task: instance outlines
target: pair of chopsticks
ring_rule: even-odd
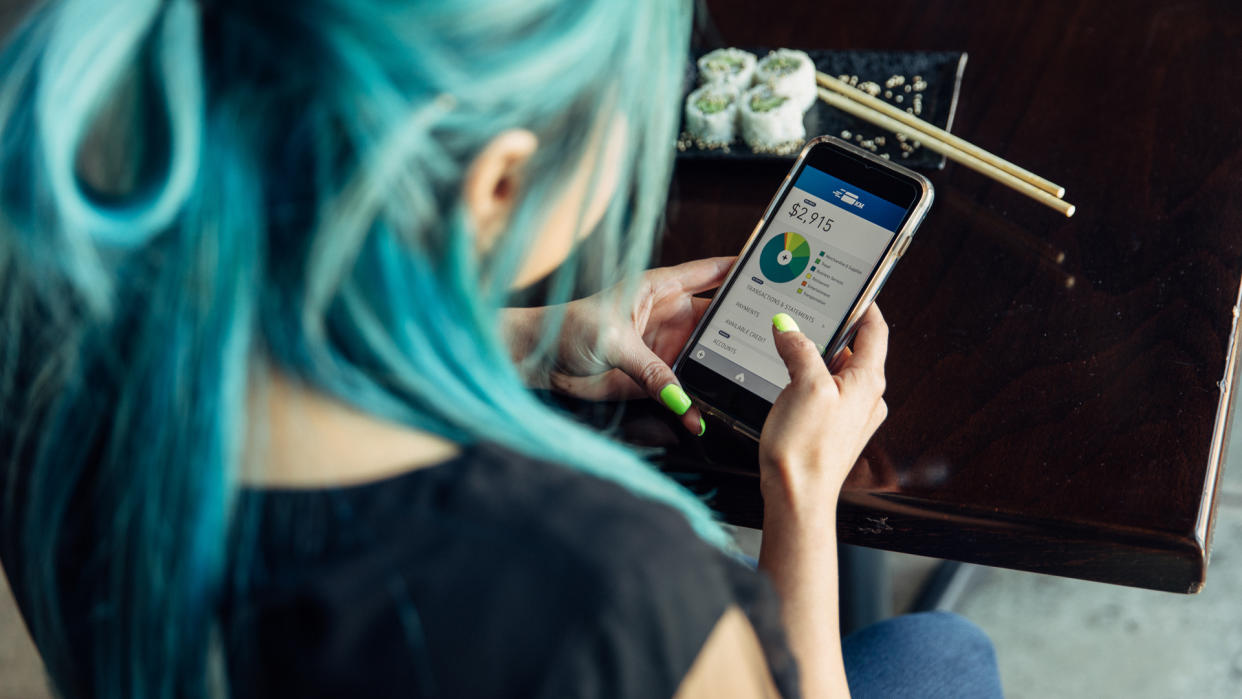
[[[838,79],[823,72],[817,72],[819,98],[828,104],[864,120],[918,142],[924,147],[1004,184],[1069,217],[1075,213],[1075,206],[1063,200],[1065,189],[1055,184],[914,116]]]

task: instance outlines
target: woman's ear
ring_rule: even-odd
[[[522,129],[509,129],[495,136],[475,158],[469,167],[463,185],[463,197],[476,237],[476,249],[482,251],[490,249],[509,221],[521,192],[525,167],[537,149],[539,141],[532,131]]]

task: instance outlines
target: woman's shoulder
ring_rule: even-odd
[[[632,569],[637,559],[650,562],[666,553],[683,564],[697,567],[715,559],[717,551],[697,536],[684,516],[673,508],[635,494],[620,484],[551,462],[522,455],[494,445],[479,445],[463,456],[466,461],[452,475],[446,471],[441,475],[454,481],[464,500],[458,512],[469,518],[484,514],[507,534],[525,534],[589,567],[607,570],[621,567]],[[662,560],[659,567],[674,563]]]
[[[616,668],[626,677],[638,670],[674,689],[725,608],[736,601],[736,564],[697,536],[683,515],[670,507],[632,493],[622,485],[553,463],[516,454],[506,449],[487,444],[477,450],[477,468],[464,469],[462,477],[473,482],[465,487],[476,507],[466,512],[488,512],[493,531],[460,542],[464,546],[477,546],[482,539],[494,538],[505,550],[497,550],[495,559],[522,581],[522,599],[543,599],[552,609],[545,621],[556,621],[563,636],[562,661],[587,663],[593,670],[607,666],[600,654],[629,661],[640,667]],[[491,591],[514,601],[510,589]],[[571,614],[557,613],[566,608],[576,610]]]
[[[251,685],[294,661],[301,668],[297,681],[302,691],[328,686],[341,668],[361,663],[376,669],[364,678],[373,685],[348,687],[377,693],[434,676],[438,693],[456,696],[534,695],[600,687],[626,688],[622,696],[672,695],[725,608],[738,602],[735,565],[700,539],[677,511],[634,495],[620,485],[486,443],[468,448],[454,461],[380,482],[327,494],[266,494],[258,524],[264,573],[245,597],[249,624],[259,637],[308,617],[327,621],[327,628],[352,628],[369,640],[361,657],[341,652],[340,634],[298,634],[296,657],[269,657],[232,673]],[[275,521],[307,529],[318,541],[282,531]]]

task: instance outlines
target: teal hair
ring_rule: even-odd
[[[648,261],[667,187],[689,27],[688,3],[669,0],[302,0],[296,3],[255,0],[59,0],[36,10],[0,53],[0,435],[6,487],[4,540],[21,563],[12,581],[57,689],[66,696],[143,698],[204,695],[215,607],[230,563],[226,540],[244,445],[249,381],[269,366],[371,414],[466,444],[487,440],[615,482],[682,512],[703,538],[724,546],[727,539],[704,504],[626,448],[554,411],[526,390],[499,334],[498,315],[548,210],[611,123],[625,127],[620,186],[585,255],[580,251],[553,277],[547,302],[564,301],[582,276],[608,283],[631,280]],[[512,222],[494,248],[478,254],[460,196],[465,169],[489,139],[509,127],[531,129],[539,139]],[[68,609],[89,608],[86,618],[70,618]]]

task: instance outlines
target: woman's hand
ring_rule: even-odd
[[[822,504],[835,501],[843,483],[868,441],[888,414],[883,397],[885,386],[884,364],[887,352],[888,328],[878,307],[873,305],[862,315],[852,352],[846,348],[828,370],[815,344],[798,330],[791,317],[780,313],[774,320],[774,345],[787,367],[792,381],[776,399],[764,425],[760,442],[761,485],[768,508],[787,509],[800,518],[811,512],[836,516]]]
[[[670,367],[711,301],[693,295],[719,286],[736,257],[717,257],[646,271],[629,303],[621,298],[621,288],[615,288],[566,304],[564,322],[552,355],[552,365],[528,371],[527,382],[588,400],[609,400],[635,398],[647,394],[680,416],[685,428],[695,434],[701,434],[705,425],[697,408],[693,407]],[[508,309],[505,320],[506,332],[514,358],[520,362],[533,348],[539,338],[546,309]]]
[[[868,441],[886,417],[884,363],[887,351],[888,328],[878,308],[873,305],[864,314],[854,342],[854,351],[845,350],[828,370],[815,344],[798,330],[792,319],[782,313],[773,319],[776,348],[789,370],[791,381],[778,397],[763,427],[760,442],[760,483],[765,509],[759,566],[767,572],[782,599],[782,613],[790,644],[799,661],[805,696],[849,697],[840,643],[838,605],[836,510],[841,486]]]

